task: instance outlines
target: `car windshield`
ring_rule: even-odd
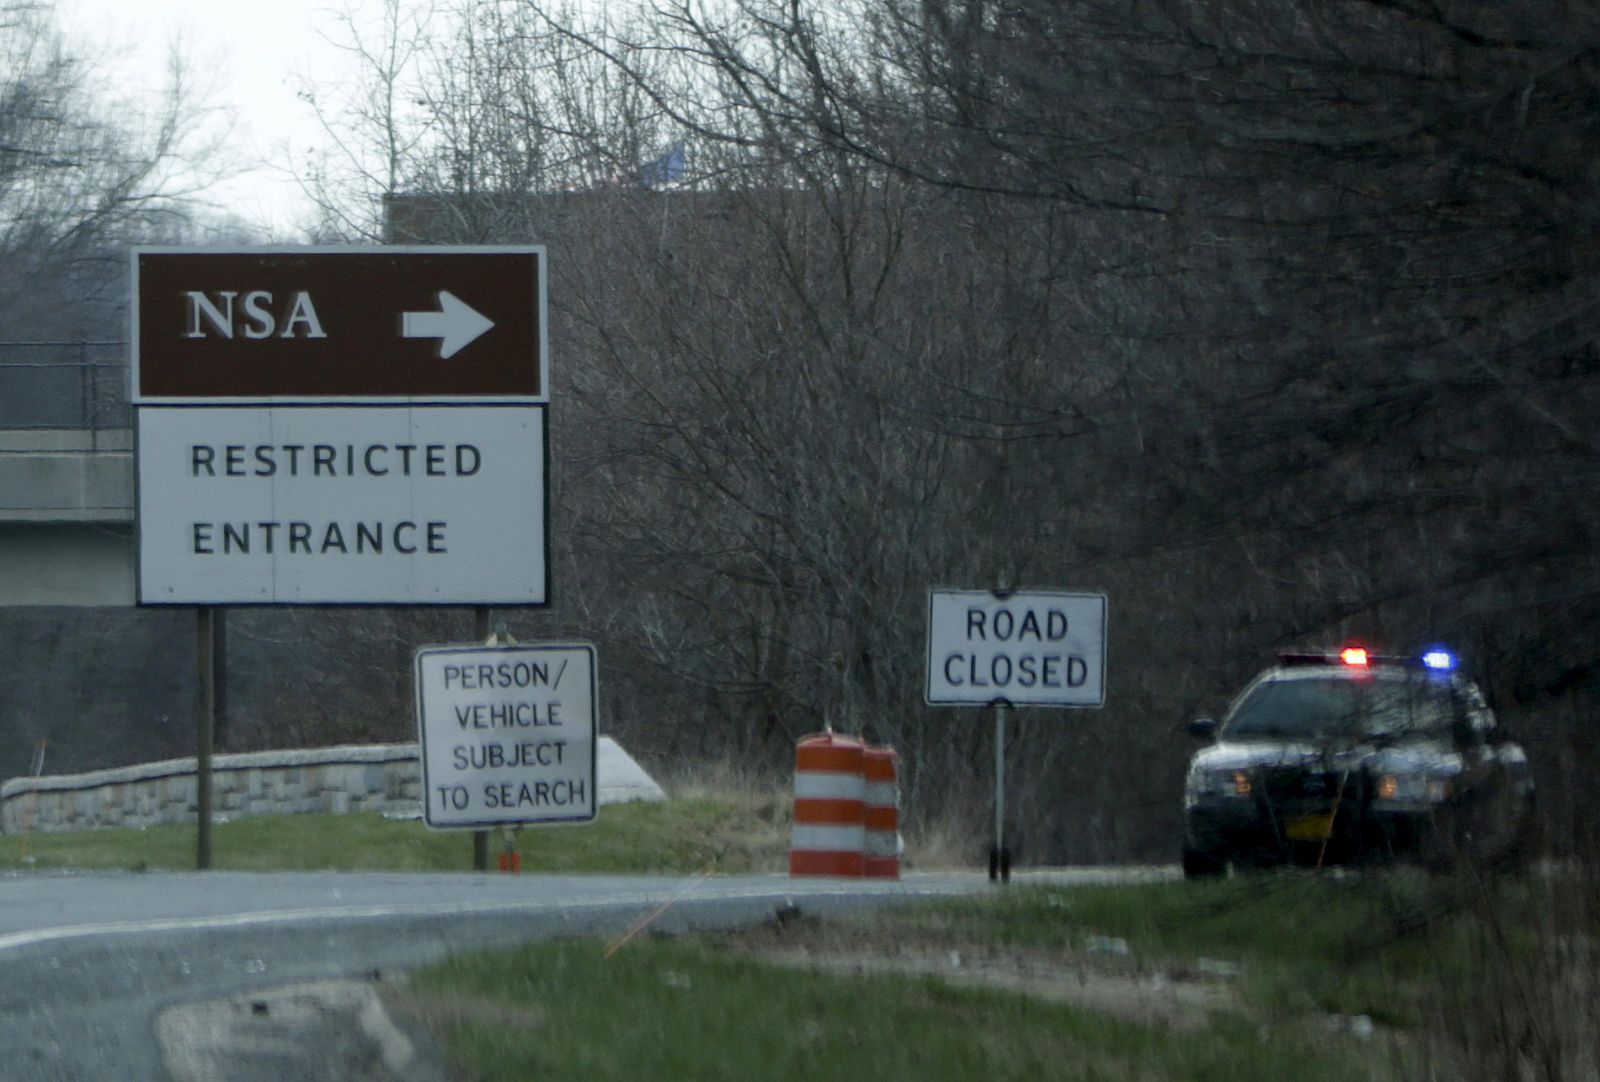
[[[1223,726],[1231,737],[1266,736],[1300,738],[1413,735],[1437,732],[1449,726],[1454,711],[1449,684],[1424,679],[1392,679],[1328,677],[1262,681],[1237,703]]]

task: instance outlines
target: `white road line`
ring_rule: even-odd
[[[331,907],[133,921],[86,923],[0,934],[0,952],[75,938],[136,935],[165,932],[215,930],[330,920],[469,915],[568,910],[599,906],[624,908],[658,906],[666,895],[636,893],[594,895],[563,899],[509,900]],[[951,892],[932,888],[915,888],[883,895],[864,894],[853,886],[808,885],[785,888],[738,888],[699,896],[699,901],[720,900],[732,901],[779,900],[794,896],[931,897]]]

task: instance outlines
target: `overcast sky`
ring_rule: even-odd
[[[168,45],[177,38],[201,80],[217,88],[212,103],[233,108],[237,121],[227,134],[232,154],[251,171],[213,194],[213,198],[241,217],[270,226],[281,240],[297,240],[293,227],[310,213],[294,184],[281,170],[319,142],[319,133],[307,106],[295,97],[303,78],[319,81],[336,76],[341,55],[318,34],[332,32],[343,0],[136,0],[56,0],[60,23],[72,42],[86,44],[90,53],[110,55],[120,93],[155,92],[164,84]]]

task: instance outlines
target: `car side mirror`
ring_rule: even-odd
[[[1216,719],[1208,717],[1199,717],[1189,721],[1187,725],[1188,734],[1200,740],[1214,741],[1217,735],[1218,725]]]

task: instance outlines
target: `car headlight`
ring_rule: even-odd
[[[1381,775],[1378,780],[1377,797],[1382,800],[1409,803],[1438,803],[1449,799],[1453,795],[1454,787],[1452,778],[1420,773],[1392,773]]]
[[[1186,797],[1191,801],[1202,798],[1223,797],[1248,797],[1254,788],[1248,772],[1240,768],[1191,770],[1186,783]]]

